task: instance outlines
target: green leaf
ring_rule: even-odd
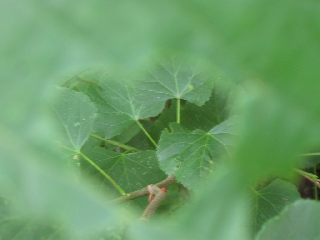
[[[185,66],[181,63],[172,62],[160,63],[152,70],[149,73],[142,77],[143,79],[137,87],[140,89],[138,97],[141,102],[149,102],[156,103],[160,101],[165,101],[169,99],[183,99],[200,106],[204,104],[209,99],[213,85],[213,81],[208,79],[204,76],[201,73],[198,69]]]
[[[154,146],[151,146],[148,138],[143,131],[141,131],[131,139],[127,144],[138,149],[143,151],[146,150],[154,150]],[[152,125],[153,125],[152,122],[148,121],[142,121],[140,122],[144,129],[149,133]],[[154,138],[153,137],[153,136],[151,137],[156,141],[158,140]]]
[[[96,116],[96,109],[95,105],[91,102],[89,98],[82,93],[73,91],[69,89],[63,88],[59,88],[58,100],[54,107],[54,110],[58,118],[62,128],[64,129],[64,133],[66,140],[65,146],[79,152],[81,148],[88,138],[93,127]]]
[[[210,181],[207,181],[190,205],[186,205],[177,217],[172,220],[174,220],[173,224],[177,231],[184,233],[185,239],[215,239],[232,240],[237,239],[245,240],[249,239],[249,227],[248,229],[249,217],[247,213],[249,208],[248,203],[248,197],[244,188],[244,184],[243,179],[239,176],[238,172],[233,170],[220,168],[216,173],[217,174],[211,176]]]
[[[129,142],[129,141],[137,135],[141,130],[138,125],[135,122],[133,123],[119,135],[116,136],[112,139],[118,142],[125,143]]]
[[[189,199],[188,203],[179,210],[175,216],[167,217],[164,222],[157,221],[156,224],[151,224],[142,222],[136,223],[128,227],[128,233],[135,239],[144,240],[153,239],[157,240],[168,239],[178,239],[191,240],[198,239],[249,240],[249,216],[246,211],[249,211],[248,200],[248,196],[244,188],[244,182],[238,172],[228,169],[220,168],[205,184],[203,188],[193,194],[193,198]]]
[[[306,168],[311,168],[317,166],[320,162],[320,153],[318,152],[314,153],[312,153],[302,154],[302,158],[303,156],[302,160],[301,158],[298,164],[299,168],[308,169]]]
[[[68,239],[63,236],[63,227],[51,223],[40,219],[34,218],[24,218],[20,216],[13,216],[12,218],[8,218],[0,219],[1,223],[0,230],[0,239],[13,239],[11,240],[19,239],[23,240],[40,239],[61,240]]]
[[[317,80],[319,76],[318,68],[316,63],[320,61],[320,45],[317,40],[320,36],[320,22],[318,18],[319,4],[315,1],[289,1],[285,0],[259,1],[241,1],[233,0],[208,2],[204,0],[190,0],[188,5],[180,1],[175,2],[189,14],[189,18],[198,22],[200,26],[207,26],[212,42],[208,55],[214,54],[217,62],[229,71],[240,73],[245,73],[263,80],[279,91],[285,96],[291,99],[293,103],[300,107],[304,106],[308,109],[313,109],[319,117],[320,111],[314,97],[320,94]],[[305,79],[302,85],[301,79]]]
[[[272,219],[265,224],[257,236],[255,240],[272,240],[276,239],[291,240],[299,240],[303,239],[308,240],[314,240],[320,238],[320,226],[318,217],[320,214],[320,203],[315,201],[307,200],[300,200],[287,207],[279,216]]]
[[[108,74],[105,71],[97,69],[89,69],[87,70],[81,71],[73,75],[67,79],[62,82],[61,85],[62,87],[69,88],[76,91],[83,92],[85,93],[90,85],[98,85],[99,83],[99,77],[102,75]]]
[[[55,162],[61,159],[66,160],[57,154],[54,155],[52,150],[44,148],[40,150],[30,143],[26,143],[20,139],[11,138],[6,134],[6,141],[15,142],[14,149],[5,148],[3,142],[0,145],[1,152],[0,157],[1,183],[2,181],[1,194],[11,201],[16,214],[28,217],[36,215],[45,221],[52,218],[69,226],[67,231],[76,232],[88,232],[97,227],[114,222],[119,220],[120,215],[115,214],[116,210],[114,206],[106,205],[105,200],[98,196],[96,192],[92,191],[91,186],[82,182],[81,185],[76,179],[74,173],[70,169],[57,166]]]
[[[127,154],[123,154],[107,150],[100,147],[96,147],[91,149],[85,149],[83,153],[88,157],[113,179],[126,193],[129,193],[139,189],[143,188],[152,183],[156,183],[166,178],[166,175],[160,170],[156,156],[155,151],[147,151]],[[99,185],[100,189],[107,189],[110,194],[114,188],[101,172],[84,160],[81,160],[81,167],[84,173],[94,179]],[[115,197],[120,194],[114,193],[111,197]]]
[[[235,153],[236,164],[240,164],[251,185],[258,180],[270,177],[281,176],[279,177],[292,178],[295,174],[294,169],[300,154],[305,151],[312,141],[313,134],[311,130],[315,129],[313,124],[307,121],[307,115],[298,110],[280,96],[266,88],[258,88],[259,85],[254,88],[244,97],[245,101],[245,105],[244,116],[239,127],[242,131],[239,135],[238,147]]]
[[[180,7],[190,14],[189,18],[198,22],[200,26],[210,26],[209,34],[213,44],[209,48],[208,57],[213,56],[218,64],[224,68],[233,78],[241,79],[251,79],[246,82],[254,86],[246,88],[247,102],[244,107],[246,116],[243,122],[243,137],[236,159],[247,170],[245,174],[253,182],[263,175],[269,175],[285,177],[292,177],[297,155],[302,153],[319,143],[319,122],[320,110],[317,98],[320,94],[319,73],[319,68],[317,64],[320,60],[320,45],[318,40],[320,36],[319,5],[317,1],[289,1],[285,0],[261,1],[237,1],[233,0],[223,1],[196,1],[192,0],[189,5],[177,1]]]
[[[201,106],[198,106],[192,103],[186,102],[181,108],[181,120],[180,124],[184,127],[191,131],[197,129],[205,131],[209,131],[213,127],[219,124],[223,121],[227,119],[230,114],[231,108],[231,104],[230,95],[235,94],[229,90],[231,89],[225,90],[221,89],[217,87],[213,89],[210,99],[206,103]],[[159,139],[161,133],[165,128],[169,128],[169,124],[176,121],[176,101],[172,100],[169,108],[162,112],[160,116],[155,120],[153,130],[152,128],[151,134],[154,139]]]
[[[166,104],[168,105],[170,104],[169,108],[164,109],[157,119],[154,122],[150,131],[150,135],[157,141],[160,139],[161,134],[164,129],[169,128],[170,123],[172,123],[176,122],[176,100],[171,100]],[[182,126],[184,125],[182,124],[181,124]],[[182,110],[183,112],[183,107]],[[183,117],[182,120],[183,122]]]
[[[210,2],[202,0],[150,2],[143,1],[119,3],[100,0],[87,1],[79,0],[76,5],[69,1],[46,2],[42,1],[13,1],[0,3],[1,32],[5,37],[0,39],[0,74],[1,78],[0,95],[1,103],[0,130],[0,181],[1,191],[22,201],[16,205],[34,211],[46,212],[48,208],[72,223],[79,223],[77,231],[96,224],[107,225],[106,218],[113,221],[112,214],[83,186],[78,185],[47,163],[62,162],[63,158],[50,148],[55,137],[54,131],[41,108],[49,96],[47,81],[80,67],[102,62],[115,72],[112,66],[123,65],[122,71],[135,70],[139,63],[150,61],[147,57],[151,52],[157,54],[160,50],[181,51],[188,56],[192,53],[208,60],[208,65],[215,61],[223,66],[227,72],[244,79],[241,72],[250,72],[254,79],[261,79],[265,83],[258,92],[259,97],[253,98],[246,104],[242,139],[236,156],[238,169],[248,180],[255,181],[262,175],[275,174],[287,176],[295,162],[295,156],[311,146],[318,145],[320,108],[317,99],[320,94],[319,77],[319,5],[317,1],[289,1],[285,0],[257,1],[231,0]],[[240,195],[238,177],[229,176],[224,178],[211,188],[203,189],[203,200],[194,205],[184,220],[193,221],[181,229],[181,235],[194,239],[204,233],[205,237],[220,239],[247,239],[240,233],[247,230],[242,217],[242,200],[238,204]],[[310,238],[319,238],[319,232],[308,231],[311,225],[318,222],[311,214],[319,215],[315,209],[306,219],[302,219],[308,207],[304,206],[296,217],[287,219],[278,231],[283,231],[287,237],[300,226],[308,232],[298,239],[304,239],[310,234]],[[162,239],[150,231],[152,227],[148,226],[148,239]],[[219,199],[212,209],[207,197]],[[299,223],[291,221],[301,219]],[[224,204],[231,208],[223,208]]]
[[[216,89],[214,89],[212,94],[209,100],[203,106],[199,107],[191,103],[187,102],[184,108],[182,108],[181,115],[181,124],[190,130],[200,129],[204,131],[208,131],[214,126],[219,124],[228,118],[230,113],[230,108],[228,105],[228,93],[223,91],[222,92]]]
[[[109,223],[107,226],[103,225],[100,230],[98,227],[94,232],[90,232],[89,234],[82,234],[79,232],[74,234],[70,233],[68,228],[60,222],[45,218],[34,215],[22,215],[10,209],[13,202],[6,199],[0,197],[0,239],[7,240],[5,239],[16,240],[43,240],[98,240],[104,238],[108,239],[112,239],[117,240],[123,233],[123,225],[115,226]]]
[[[209,132],[198,130],[191,132],[174,123],[170,125],[172,132],[166,130],[162,133],[157,150],[157,154],[159,158],[160,166],[168,175],[174,173],[176,174],[177,180],[186,186],[191,188],[195,187],[208,177],[208,173],[212,172],[215,169],[218,158],[224,154],[230,155],[232,150],[234,137],[235,133],[233,129],[236,123],[236,118],[231,118],[212,128]]]
[[[296,187],[292,184],[283,180],[277,179],[272,181],[269,185],[257,191],[253,189],[252,197],[251,202],[252,200],[253,212],[253,228],[256,233],[260,230],[261,226],[268,220],[277,215],[284,209],[284,207],[300,198],[300,195]]]
[[[114,80],[110,78],[104,78],[103,82],[98,86],[93,86],[88,90],[88,94],[92,100],[97,106],[99,110],[99,115],[96,122],[97,126],[97,129],[103,131],[105,135],[105,138],[110,138],[120,134],[135,122],[139,125],[139,119],[146,118],[158,115],[164,107],[164,103],[160,102],[155,104],[148,102],[141,103],[136,100],[135,87],[134,85],[128,82]]]

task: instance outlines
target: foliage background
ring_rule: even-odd
[[[178,216],[180,226],[169,223],[155,223],[149,226],[137,223],[130,226],[129,234],[131,239],[163,239],[166,235],[194,239],[200,233],[202,238],[231,239],[248,239],[251,233],[246,226],[250,222],[245,186],[270,175],[286,178],[292,178],[297,155],[317,146],[319,142],[319,101],[320,85],[319,80],[320,36],[319,3],[315,1],[255,1],[245,0],[209,1],[201,0],[148,2],[144,1],[104,1],[100,0],[86,1],[13,1],[0,2],[1,37],[0,72],[1,81],[0,86],[0,190],[5,206],[12,205],[10,210],[2,210],[1,214],[12,217],[33,215],[34,221],[26,226],[32,226],[40,218],[45,218],[67,229],[67,239],[78,234],[87,235],[105,225],[111,226],[118,221],[131,221],[128,215],[108,204],[85,183],[79,182],[55,144],[58,134],[47,106],[55,97],[52,85],[84,68],[103,66],[111,73],[120,73],[131,76],[149,67],[152,59],[172,54],[191,61],[196,60],[213,74],[217,73],[217,66],[234,81],[243,83],[244,93],[238,96],[239,107],[243,113],[239,143],[234,158],[235,164],[229,169],[218,173],[200,189],[197,200]],[[320,209],[318,203],[308,201],[294,204],[283,213],[283,218],[292,213],[297,220],[289,225],[304,226],[302,214],[308,217]],[[281,227],[277,230],[271,222],[262,230],[257,239],[272,239],[267,231],[286,233],[288,221],[275,220]],[[1,237],[5,239],[17,225],[15,221]],[[21,235],[26,239],[37,239],[28,235],[28,231],[22,231]],[[312,220],[311,229],[319,229],[317,222]],[[313,234],[309,236],[319,236],[319,232],[304,228]],[[313,210],[299,212],[300,207]],[[18,233],[15,239],[23,239]],[[47,231],[45,226],[42,235]]]

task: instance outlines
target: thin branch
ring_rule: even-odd
[[[320,188],[320,182],[317,181],[308,176],[304,175],[302,175],[302,176],[313,183],[319,188]]]
[[[319,200],[318,197],[318,192],[317,185],[314,185],[314,194],[315,200]],[[313,172],[316,176],[317,172],[317,168],[316,164],[313,168]]]
[[[154,185],[148,185],[150,194],[154,194],[154,198],[153,199],[146,208],[140,219],[141,220],[149,220],[156,210],[163,200],[165,199],[166,195],[166,191],[162,191],[158,186]]]
[[[145,188],[129,193],[125,194],[125,195],[118,198],[110,201],[110,203],[118,204],[124,202],[135,199],[141,197],[146,196],[149,194],[148,187],[145,187]],[[160,182],[155,184],[158,188],[162,188],[163,187],[167,188],[168,187],[176,182],[176,178],[174,174],[171,174],[164,180]]]
[[[318,176],[314,174],[298,169],[294,169],[297,173],[303,176],[307,176],[314,180],[319,182],[320,180]]]

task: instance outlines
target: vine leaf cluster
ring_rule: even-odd
[[[177,174],[177,180],[186,186],[192,188],[196,181],[202,179],[214,166],[213,162],[219,157],[221,151],[227,152],[228,140],[219,139],[216,132],[216,142],[209,140],[214,134],[216,122],[212,122],[211,130],[207,132],[200,130],[192,132],[185,128],[184,136],[176,136],[176,129],[191,125],[190,121],[186,121],[181,118],[186,102],[198,107],[195,111],[188,111],[190,119],[194,115],[198,116],[207,101],[212,98],[213,79],[207,77],[199,71],[193,68],[171,62],[167,64],[159,64],[151,71],[142,75],[139,80],[126,81],[113,78],[104,73],[92,75],[93,79],[89,79],[92,72],[84,73],[65,84],[68,88],[59,88],[59,100],[54,108],[65,136],[62,145],[80,156],[80,170],[100,182],[102,188],[107,188],[112,196],[128,193],[144,187],[149,184],[161,181],[168,175],[175,173],[173,169],[168,170],[173,163],[178,170],[182,169],[182,174]],[[159,117],[167,111],[174,109],[174,119],[175,125],[167,125],[160,129],[158,120],[150,121],[151,117]],[[184,156],[191,148],[199,148],[195,154],[199,155],[197,161],[190,167],[190,161],[184,161]],[[170,149],[164,150],[171,144],[172,138],[177,138],[175,143],[179,145],[180,152],[175,152],[174,161],[166,160],[170,157]],[[135,138],[148,143],[141,149]],[[165,108],[167,101],[172,101],[169,109]],[[185,143],[185,136],[188,136],[189,141]],[[194,168],[201,170],[194,173]],[[191,184],[189,179],[193,179]]]
[[[232,90],[222,93],[214,86],[215,80],[192,68],[172,62],[158,65],[147,73],[141,75],[139,80],[123,80],[114,78],[103,72],[99,73],[88,71],[74,77],[57,89],[59,97],[54,109],[62,131],[61,145],[71,151],[72,161],[77,161],[80,173],[92,179],[104,194],[115,202],[121,202],[133,199],[136,205],[145,208],[148,203],[147,198],[140,198],[147,195],[146,187],[150,184],[159,183],[167,177],[173,175],[176,181],[191,190],[195,190],[204,183],[208,177],[218,168],[223,158],[227,159],[231,156],[236,145],[238,116],[232,114],[230,97]],[[288,204],[299,198],[296,188],[288,182],[276,180],[268,186],[257,191],[252,189],[251,213],[253,217],[252,228],[257,232],[263,223],[277,214]],[[281,195],[278,189],[286,189]]]

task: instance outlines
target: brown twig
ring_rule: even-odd
[[[123,196],[116,199],[110,201],[110,203],[118,204],[119,203],[125,202],[131,200],[148,195],[149,194],[148,187],[145,187],[145,188],[129,193]],[[174,174],[171,174],[164,180],[158,183],[154,184],[156,186],[159,188],[165,187],[166,188],[176,182],[176,178]]]
[[[313,183],[319,188],[320,188],[320,182],[317,181],[308,176],[304,175],[302,175],[302,176]]]
[[[154,185],[149,185],[149,192],[154,195],[154,197],[153,199],[146,208],[140,219],[141,220],[149,220],[156,210],[163,200],[165,199],[166,195],[166,191],[162,191],[158,186]]]

